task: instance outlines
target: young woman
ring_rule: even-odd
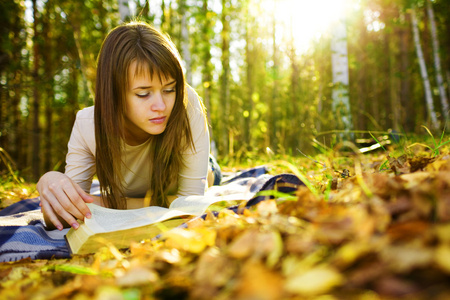
[[[69,142],[65,173],[49,172],[42,176],[37,185],[47,226],[52,224],[60,230],[65,226],[79,227],[77,219],[90,218],[91,214],[86,204],[92,202],[106,207],[122,209],[143,207],[146,195],[150,197],[150,205],[167,207],[175,197],[189,195],[201,195],[205,192],[209,153],[209,135],[203,106],[196,93],[186,84],[177,50],[171,41],[146,23],[134,22],[113,29],[104,41],[98,57],[95,104],[78,112]],[[99,178],[101,196],[88,195],[94,174]]]

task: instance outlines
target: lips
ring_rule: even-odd
[[[156,117],[158,118],[153,118],[149,120],[151,122],[155,124],[160,124],[164,123],[164,122],[166,119],[166,117]]]

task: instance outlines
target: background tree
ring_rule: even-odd
[[[420,71],[423,83],[425,94],[425,98],[427,106],[429,116],[433,125],[434,129],[438,128],[438,122],[434,106],[430,82],[423,52],[422,47],[420,40],[418,25],[418,21],[415,8],[414,7],[411,9],[412,25],[414,38],[414,42],[417,54],[418,62],[419,60]]]
[[[431,0],[427,0],[427,13],[429,20],[430,28],[432,43],[433,57],[435,69],[436,83],[439,90],[439,94],[441,102],[442,108],[442,113],[446,121],[449,116],[449,107],[446,89],[445,90],[444,83],[441,68],[441,61],[439,51],[439,39],[437,35],[437,30],[435,22],[434,11],[432,5]]]

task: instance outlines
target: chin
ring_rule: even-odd
[[[165,132],[166,127],[165,127],[161,129],[156,129],[148,131],[149,134],[154,135],[159,135]]]

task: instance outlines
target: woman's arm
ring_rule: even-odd
[[[47,227],[55,227],[61,230],[65,226],[70,225],[75,228],[79,228],[76,219],[82,219],[90,216],[90,212],[85,203],[97,201],[92,196],[88,194],[95,171],[95,141],[93,117],[93,107],[89,107],[78,112],[76,118],[72,131],[68,145],[68,152],[66,158],[66,170],[65,174],[53,171],[45,174],[41,177],[37,185],[38,192],[40,193],[41,205]]]
[[[187,110],[195,149],[188,148],[183,155],[184,161],[184,166],[180,171],[178,181],[178,196],[203,195],[207,186],[207,180],[209,156],[209,134],[204,109],[201,103],[201,100],[197,94],[192,88],[188,86],[188,103]]]

